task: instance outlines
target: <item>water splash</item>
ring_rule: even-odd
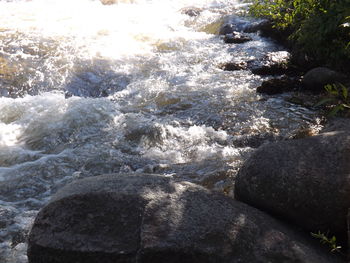
[[[57,189],[78,178],[106,173],[139,172],[164,174],[180,180],[189,180],[231,195],[235,172],[255,148],[265,142],[286,138],[298,128],[313,122],[315,114],[308,109],[288,103],[280,96],[263,98],[255,93],[255,88],[263,79],[247,70],[228,72],[219,68],[225,62],[255,60],[262,58],[267,52],[281,50],[278,46],[252,33],[253,41],[240,45],[225,45],[220,37],[213,34],[223,20],[232,19],[242,28],[252,20],[238,15],[246,4],[237,1],[217,0],[149,0],[119,1],[112,5],[104,5],[98,0],[30,0],[0,1],[0,252],[0,262],[26,262],[26,234],[37,212]],[[191,6],[196,8],[196,16],[189,16],[182,10]]]

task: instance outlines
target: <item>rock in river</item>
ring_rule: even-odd
[[[102,262],[106,263],[125,262],[170,262],[202,262],[279,262],[338,262],[335,258],[313,246],[306,237],[290,229],[281,223],[260,211],[218,193],[214,193],[204,188],[188,182],[175,182],[168,177],[153,175],[121,175],[113,174],[79,180],[65,187],[54,196],[49,204],[39,212],[31,231],[29,239],[28,257],[30,263],[57,263]]]
[[[350,131],[339,131],[326,133],[302,139],[278,142],[265,145],[259,148],[244,165],[240,170],[237,177],[235,188],[235,197],[241,201],[280,217],[298,225],[311,232],[322,232],[336,235],[338,239],[345,240],[347,230],[346,217],[350,202]]]
[[[285,76],[281,78],[275,78],[263,81],[261,85],[262,86],[257,87],[257,91],[258,93],[262,93],[270,95],[279,94],[284,92],[288,92],[297,89],[300,84],[299,81]]]
[[[248,36],[235,31],[229,34],[226,34],[223,39],[225,43],[232,44],[232,43],[237,44],[239,44],[247,42],[252,40],[252,38]]]

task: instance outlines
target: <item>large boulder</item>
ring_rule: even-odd
[[[347,229],[346,219],[347,211],[350,206],[350,133],[346,131],[324,133],[319,135],[297,140],[284,141],[265,145],[259,148],[246,162],[238,173],[235,188],[235,197],[241,201],[290,221],[312,232],[322,232],[336,235],[340,240],[345,240]]]
[[[302,82],[304,87],[309,90],[318,91],[324,91],[324,86],[328,84],[334,84],[332,83],[342,82],[346,80],[346,77],[342,74],[326,67],[318,67],[308,71],[304,76]]]
[[[338,262],[338,259],[314,247],[308,238],[294,231],[262,212],[218,193],[211,192],[202,187],[186,182],[174,182],[168,177],[153,175],[118,175],[114,174],[89,178],[77,181],[67,186],[55,195],[49,204],[39,212],[31,231],[29,239],[28,256],[30,263],[79,263],[102,262],[106,263],[127,262],[170,262],[202,262],[279,262]]]

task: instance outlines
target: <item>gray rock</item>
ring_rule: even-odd
[[[225,71],[230,71],[243,70],[247,69],[247,63],[243,61],[239,62],[230,62],[222,64],[219,65],[219,68]]]
[[[290,58],[290,53],[286,51],[278,51],[276,52],[270,52],[261,60],[254,61],[248,62],[248,67],[252,69],[251,70],[253,74],[262,75],[279,75],[287,73],[291,71],[289,66]]]
[[[324,127],[321,131],[323,133],[327,132],[340,131],[350,131],[350,122],[349,118],[342,118],[339,117],[335,118],[329,119]]]
[[[235,197],[241,201],[290,221],[312,232],[322,232],[336,235],[341,240],[345,240],[347,227],[346,222],[347,210],[350,206],[350,132],[330,132],[298,140],[284,141],[265,145],[258,149],[246,162],[238,173],[235,188]]]
[[[262,86],[257,87],[257,91],[258,93],[262,93],[270,95],[279,94],[284,92],[288,92],[294,90],[296,90],[299,86],[299,81],[295,79],[290,78],[286,76],[281,77],[283,78],[275,78],[263,81],[261,85]]]
[[[230,23],[225,23],[227,24],[223,24],[220,29],[219,31],[219,35],[225,35],[233,33],[235,30],[236,29],[234,25]]]
[[[232,43],[237,44],[239,44],[247,42],[252,40],[252,38],[248,36],[235,31],[229,34],[226,34],[223,39],[225,43],[232,44]]]
[[[175,182],[166,177],[154,175],[105,175],[77,181],[67,186],[55,195],[51,201],[38,215],[32,228],[29,239],[28,257],[30,263],[57,263],[102,262],[106,263],[125,262],[163,262],[224,262],[313,262],[339,262],[335,258],[312,246],[308,239],[260,211],[227,197],[188,182]]]
[[[304,87],[307,89],[315,91],[323,91],[325,85],[339,82],[343,82],[345,80],[345,76],[335,71],[325,67],[318,67],[313,69],[312,69],[305,74],[302,81]]]

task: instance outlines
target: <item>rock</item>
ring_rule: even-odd
[[[288,92],[297,89],[300,84],[299,81],[292,79],[288,77],[285,76],[281,78],[276,78],[268,80],[262,82],[261,86],[258,87],[257,90],[258,93],[262,93],[270,95],[279,94],[284,92]]]
[[[283,74],[288,73],[289,69],[289,67],[290,53],[286,51],[280,51],[276,52],[270,52],[260,61],[253,61],[249,63],[249,67],[250,67],[253,74],[262,75],[279,75]]]
[[[238,32],[232,32],[234,33],[226,34],[223,39],[225,43],[231,43],[238,44],[247,42],[252,40],[252,38],[246,35],[244,35]]]
[[[324,91],[324,86],[328,84],[331,84],[344,81],[346,78],[345,76],[335,71],[325,67],[318,67],[313,69],[312,69],[305,74],[303,78],[302,83],[305,88],[309,90],[316,91]]]
[[[114,174],[89,178],[77,181],[65,187],[54,196],[49,204],[39,212],[31,231],[29,239],[28,258],[30,263],[57,263],[102,262],[106,263],[123,262],[159,263],[192,262],[225,262],[229,263],[248,262],[338,262],[338,260],[314,246],[313,242],[309,243],[309,237],[305,237],[258,210],[224,196],[188,182],[175,182],[168,177],[153,175],[118,175]]]
[[[267,20],[262,20],[251,24],[244,28],[243,32],[248,33],[260,33],[263,37],[267,37],[272,39],[283,45],[288,45],[288,38],[291,33],[291,32],[285,30],[281,30],[276,28],[271,21]]]
[[[182,14],[185,14],[191,17],[194,17],[199,16],[202,11],[202,9],[201,8],[191,7],[185,7],[180,10]]]
[[[261,32],[269,32],[273,30],[273,26],[271,22],[272,21],[266,20],[262,20],[248,24],[243,30],[244,32],[249,33],[256,33],[260,31]]]
[[[235,186],[235,197],[239,200],[262,210],[278,216],[300,226],[308,231],[328,233],[336,235],[338,239],[345,240],[347,231],[346,220],[347,209],[350,205],[350,135],[348,131],[326,133],[302,139],[285,141],[264,145],[257,150],[243,166],[238,173]]]
[[[225,71],[230,71],[243,70],[247,69],[247,63],[243,61],[239,62],[230,62],[223,64],[219,65],[219,68]]]
[[[336,117],[338,118],[333,118],[328,120],[324,127],[321,131],[323,133],[337,131],[350,131],[350,123],[349,118],[344,118]]]
[[[223,24],[220,29],[219,31],[219,35],[225,35],[233,33],[235,30],[235,29],[234,25],[230,23],[225,23],[227,24]]]

